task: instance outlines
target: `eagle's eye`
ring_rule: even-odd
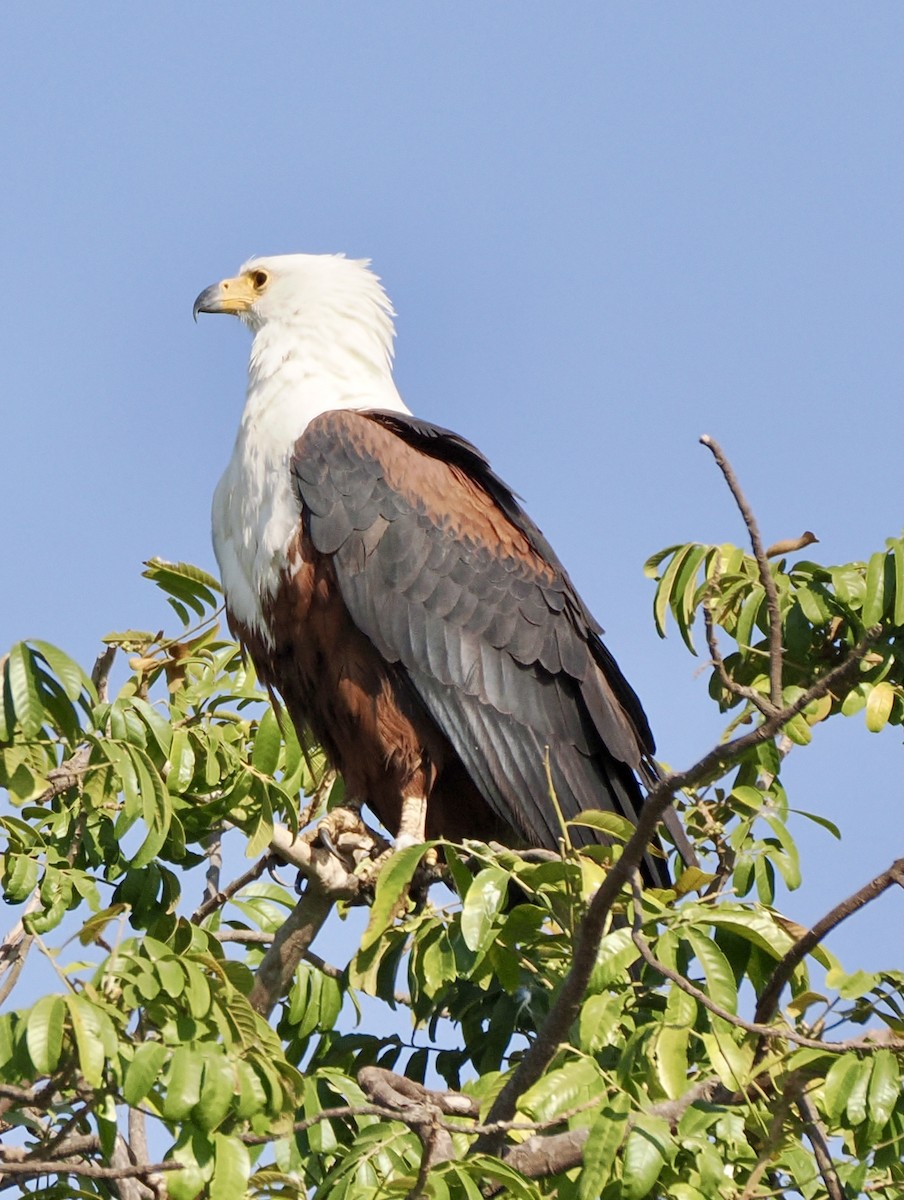
[[[259,269],[251,272],[251,282],[256,291],[260,292],[266,287],[269,282],[270,277],[267,271]]]

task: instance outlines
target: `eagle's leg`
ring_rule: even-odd
[[[395,840],[395,849],[403,849],[427,840],[425,832],[427,809],[427,799],[423,796],[404,796],[402,800],[400,821],[398,831]]]
[[[401,815],[398,832],[394,842],[394,848],[398,850],[424,842],[426,837],[427,798],[422,796],[404,796],[402,802]],[[426,853],[421,865],[429,871],[437,866],[438,858],[436,847],[431,847]]]

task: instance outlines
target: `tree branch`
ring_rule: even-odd
[[[815,1158],[830,1200],[845,1200],[844,1191],[839,1180],[831,1155],[825,1129],[820,1120],[816,1109],[806,1092],[801,1090],[797,1103],[805,1128],[805,1132],[813,1148]]]
[[[774,714],[775,709],[770,700],[754,688],[737,682],[727,670],[718,644],[713,617],[708,601],[705,597],[702,605],[706,638],[711,660],[726,691],[735,696],[747,700],[762,714],[767,717]]]
[[[183,1164],[173,1160],[148,1164],[129,1164],[118,1167],[106,1167],[84,1162],[59,1160],[17,1160],[8,1156],[18,1148],[9,1148],[0,1159],[0,1178],[5,1175],[23,1177],[43,1175],[74,1175],[88,1178],[113,1181],[129,1178],[142,1178],[161,1172],[181,1169]]]
[[[258,967],[249,1000],[253,1008],[264,1017],[268,1017],[274,1006],[288,991],[298,965],[314,938],[326,920],[335,902],[335,896],[327,893],[311,882],[289,916],[277,932],[272,943]]]
[[[215,900],[220,894],[220,874],[222,866],[222,827],[218,826],[210,831],[203,841],[204,848],[207,859],[207,866],[205,874],[204,897],[203,904]]]
[[[799,938],[778,963],[758,1000],[755,1016],[757,1022],[769,1021],[775,1013],[782,990],[797,966],[822,940],[827,934],[849,916],[875,899],[895,883],[904,887],[904,858],[900,858],[852,895],[838,904]]]
[[[207,897],[193,914],[190,919],[191,923],[198,925],[211,913],[222,906],[241,889],[260,877],[266,869],[272,859],[268,853],[262,856],[250,869],[227,885],[223,890]]]
[[[734,1026],[766,1039],[777,1039],[790,1041],[803,1047],[838,1053],[844,1053],[855,1049],[860,1050],[877,1049],[881,1046],[894,1049],[904,1049],[904,1040],[876,1042],[866,1039],[851,1039],[841,1042],[833,1042],[807,1037],[786,1026],[774,1026],[756,1021],[748,1021],[715,1003],[709,996],[679,973],[673,970],[657,959],[641,932],[641,899],[637,871],[634,880],[635,910],[632,939],[645,962],[658,973],[672,982],[714,1015]]]
[[[733,496],[746,526],[766,597],[769,616],[769,644],[770,698],[773,706],[776,710],[781,707],[783,695],[783,665],[782,624],[777,590],[755,517],[745,497],[732,467],[718,443],[708,435],[703,435],[699,441],[709,449],[718,465]]]

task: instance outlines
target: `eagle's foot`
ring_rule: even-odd
[[[391,850],[385,839],[363,822],[358,805],[350,805],[337,808],[326,814],[316,826],[316,839],[353,872],[363,863],[373,861],[374,855],[382,855]]]
[[[427,848],[413,875],[408,891],[409,897],[414,906],[415,911],[420,911],[426,902],[430,886],[446,878],[446,869],[439,861],[436,847]],[[369,889],[375,887],[380,873],[391,858],[399,851],[421,843],[397,838],[394,845],[373,858],[364,861],[356,869],[355,873]]]

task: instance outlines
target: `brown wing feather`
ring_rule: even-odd
[[[328,560],[351,627],[375,650],[393,681],[394,702],[425,741],[442,738],[497,818],[533,844],[554,846],[559,825],[547,791],[544,757],[548,746],[559,802],[567,818],[591,807],[608,808],[633,818],[642,799],[634,773],[653,746],[640,704],[599,639],[599,630],[542,535],[475,449],[447,432],[400,415],[335,411],[315,419],[298,442],[292,467],[309,554]],[[451,763],[433,747],[433,807],[439,802],[438,782]],[[646,866],[651,877],[665,879],[661,865],[652,859]]]

